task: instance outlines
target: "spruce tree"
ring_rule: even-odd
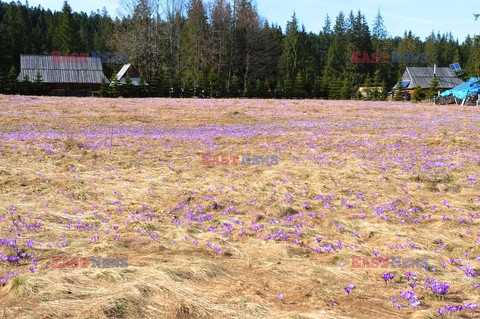
[[[185,97],[189,98],[193,96],[194,92],[194,81],[192,76],[187,76],[185,80],[184,94],[184,98]]]
[[[258,98],[262,98],[263,97],[263,93],[262,82],[260,79],[257,79],[255,83],[255,89],[254,96]]]
[[[32,94],[32,89],[30,80],[28,76],[29,75],[25,75],[22,82],[21,81],[20,89],[20,93],[24,95],[28,95]]]
[[[368,73],[364,83],[364,91],[366,95],[366,100],[372,100],[373,98],[372,80],[371,79],[369,74]]]
[[[292,98],[293,94],[293,87],[294,83],[292,83],[292,82],[289,75],[287,74],[285,78],[285,87],[284,96],[287,98]]]
[[[6,81],[5,77],[1,71],[0,72],[0,94],[2,94],[6,92]]]
[[[99,96],[102,97],[108,97],[108,89],[106,83],[105,78],[102,77],[99,92]]]
[[[401,75],[398,81],[397,86],[395,89],[395,93],[394,100],[397,101],[403,101],[404,99],[405,91],[404,93],[403,80]]]
[[[331,84],[329,88],[328,97],[330,99],[337,100],[341,99],[341,92],[343,84],[343,80],[340,78],[334,78],[331,82]]]
[[[420,84],[418,84],[415,89],[413,93],[413,99],[418,102],[422,101],[422,100],[425,96],[425,95],[422,88],[421,88]]]
[[[54,34],[54,38],[53,40],[55,48],[63,53],[67,53],[70,54],[77,51],[79,49],[80,39],[78,31],[78,27],[75,22],[72,12],[71,8],[65,0],[61,13],[59,17],[59,22]]]
[[[237,76],[235,75],[233,75],[230,87],[230,96],[233,97],[238,97],[239,95],[239,80]]]
[[[44,89],[42,77],[39,71],[37,69],[35,77],[35,88],[34,90],[36,95],[42,95],[45,93],[45,89]]]
[[[254,87],[251,82],[252,81],[247,81],[247,85],[246,92],[244,92],[243,96],[246,97],[250,98],[254,97]]]
[[[275,89],[275,98],[282,98],[283,96],[283,86],[281,81],[280,78],[277,82]]]
[[[139,95],[140,97],[144,97],[148,96],[148,88],[146,84],[142,75],[140,75],[139,82],[139,86],[138,84],[139,90]]]
[[[351,98],[351,92],[352,90],[348,78],[343,79],[343,83],[340,91],[340,95],[341,99],[346,100],[350,100]]]
[[[294,94],[296,98],[304,98],[305,94],[304,81],[301,72],[298,72],[295,79],[295,85]]]
[[[173,88],[174,92],[173,93],[173,97],[180,97],[180,95],[182,91],[183,86],[182,85],[182,80],[181,76],[179,72],[177,72],[174,77],[173,84]],[[204,86],[200,86],[202,87],[197,87],[197,88],[201,93],[203,89],[204,90]],[[204,96],[206,94],[204,91]]]
[[[325,99],[329,98],[329,95],[331,83],[331,78],[324,70],[324,73],[321,78],[321,83],[319,92],[320,96],[320,97]]]
[[[265,79],[265,82],[264,80],[262,88],[264,91],[264,97],[271,98],[272,96],[271,88],[270,87],[270,83],[268,79]]]
[[[150,88],[149,86],[151,96],[156,97],[160,96],[160,92],[161,82],[159,70],[156,70],[153,76],[150,81]]]
[[[387,84],[385,80],[383,80],[381,86],[380,99],[384,101],[387,100],[389,92],[389,90]]]
[[[110,85],[108,89],[108,95],[115,98],[118,97],[119,93],[119,82],[115,74],[113,74],[110,81]]]
[[[209,89],[209,96],[212,97],[218,97],[218,92],[219,80],[218,75],[214,68],[211,68],[208,75]]]
[[[161,85],[160,96],[163,97],[168,97],[169,95],[170,87],[171,87],[169,83],[168,76],[166,71],[162,70],[160,73],[161,77]]]
[[[320,97],[321,83],[321,78],[320,76],[316,76],[315,78],[314,76],[314,83],[312,92],[313,98],[318,98]]]
[[[430,83],[429,92],[429,98],[434,98],[438,93],[439,88],[439,84],[438,80],[435,75]]]
[[[124,84],[122,85],[121,86],[121,90],[122,94],[120,94],[124,97],[130,97],[134,96],[134,86],[131,79],[129,75],[126,75]]]
[[[381,100],[381,93],[380,89],[379,89],[381,85],[380,78],[380,71],[377,69],[374,73],[373,83],[372,96],[372,100]]]
[[[11,94],[17,94],[18,92],[18,84],[16,71],[14,66],[13,65],[10,69],[8,74],[7,77],[8,85],[7,83],[9,93]]]

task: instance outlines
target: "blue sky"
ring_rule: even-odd
[[[474,22],[473,12],[478,5],[478,0],[463,0],[459,1],[445,0],[428,1],[420,0],[365,0],[361,1],[343,0],[254,0],[257,5],[259,13],[270,22],[278,23],[284,29],[287,22],[295,11],[300,22],[304,24],[307,31],[318,33],[324,24],[327,13],[333,21],[341,10],[347,15],[352,9],[355,13],[359,8],[366,17],[370,28],[379,7],[380,8],[388,34],[401,36],[406,29],[411,30],[423,39],[433,31],[442,33],[450,31],[461,43],[469,33],[471,35],[480,33],[480,19]],[[74,11],[84,11],[88,13],[92,11],[100,10],[105,6],[112,17],[117,15],[117,10],[120,6],[120,0],[70,0],[69,3]],[[49,8],[53,10],[60,10],[63,3],[63,0],[30,0],[28,5],[33,6],[41,5],[45,8]],[[25,4],[25,0],[20,1]],[[476,11],[480,13],[480,8]]]

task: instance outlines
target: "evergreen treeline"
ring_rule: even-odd
[[[327,15],[322,31],[318,33],[307,32],[294,13],[285,30],[277,25],[272,25],[260,16],[250,0],[209,0],[165,0],[160,2],[151,0],[132,0],[132,5],[123,17],[113,20],[106,12],[74,13],[66,2],[61,12],[52,12],[39,7],[27,7],[18,2],[0,3],[0,91],[21,92],[20,87],[37,87],[36,92],[41,92],[40,85],[29,79],[21,83],[14,83],[19,71],[19,58],[21,53],[48,54],[55,50],[69,53],[98,51],[109,52],[127,52],[131,63],[137,66],[143,78],[148,84],[133,89],[131,84],[113,87],[102,85],[103,96],[131,95],[136,96],[176,96],[308,98],[348,99],[354,96],[359,85],[383,88],[368,93],[368,99],[384,99],[387,91],[396,83],[406,65],[399,63],[352,63],[352,51],[371,52],[389,52],[396,51],[428,54],[428,63],[408,64],[416,66],[447,66],[454,62],[460,62],[467,76],[480,74],[480,37],[467,37],[461,44],[450,34],[432,34],[423,41],[410,31],[399,37],[389,37],[379,11],[370,28],[362,12],[339,13],[333,22]],[[118,71],[121,65],[104,64],[104,72],[109,79]]]

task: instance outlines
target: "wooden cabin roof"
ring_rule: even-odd
[[[432,80],[434,76],[434,67],[407,67],[402,77],[402,81],[411,81],[405,89],[415,89],[419,85],[423,88],[429,88]],[[439,89],[450,89],[459,85],[463,83],[463,81],[455,76],[454,72],[448,67],[436,67],[436,76],[439,83]]]
[[[100,57],[90,57],[86,58],[87,63],[76,62],[78,63],[52,63],[52,55],[34,55],[22,54],[20,56],[21,64],[20,62],[21,69],[17,80],[22,82],[26,75],[32,83],[35,80],[37,71],[39,72],[44,83],[100,83],[103,78],[106,83],[110,83],[104,74]]]

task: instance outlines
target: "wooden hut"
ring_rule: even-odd
[[[32,83],[36,78],[38,72],[43,82],[44,87],[48,90],[51,95],[78,95],[89,96],[94,92],[99,90],[102,79],[107,83],[110,83],[104,74],[100,57],[89,57],[85,59],[87,61],[79,61],[74,63],[60,62],[54,63],[52,55],[36,55],[22,54],[20,57],[20,65],[21,69],[17,79],[19,82],[24,81],[27,77]]]
[[[463,81],[457,77],[453,71],[448,67],[439,67],[434,66],[430,67],[407,67],[402,77],[402,84],[406,92],[410,93],[412,95],[418,84],[421,88],[425,90],[429,89],[432,80],[435,75],[439,83],[439,90],[442,91],[446,90],[451,89],[463,83]],[[397,84],[394,89],[399,85]]]

